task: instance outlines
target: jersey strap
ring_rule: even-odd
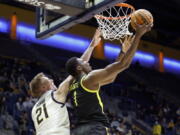
[[[56,91],[52,91],[51,94],[51,96],[54,102],[55,102],[62,105],[61,107],[64,107],[65,103],[60,102],[55,99],[54,96],[54,92]]]
[[[92,90],[85,87],[82,82],[84,80],[85,76],[83,76],[80,81],[80,84],[83,89],[88,92],[93,93],[97,93],[98,90],[99,92],[99,88],[96,90]]]

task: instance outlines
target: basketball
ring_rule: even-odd
[[[149,11],[145,9],[141,9],[137,10],[131,14],[131,25],[133,29],[136,29],[137,24],[141,24],[140,25],[144,24],[148,24],[153,23],[153,17],[150,11]]]

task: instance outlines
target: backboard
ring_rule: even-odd
[[[113,6],[118,3],[124,2],[127,0],[15,0],[17,1],[25,3],[31,5],[36,6],[36,24],[37,22],[36,29],[36,37],[40,39],[43,39],[53,35],[59,32],[61,32],[79,23],[82,23],[90,19],[96,14],[104,10]]]

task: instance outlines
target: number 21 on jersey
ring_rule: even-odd
[[[49,117],[48,114],[45,102],[43,105],[36,109],[36,114],[37,114],[36,118],[38,125],[45,119],[47,119]]]

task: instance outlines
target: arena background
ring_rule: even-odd
[[[180,50],[180,23],[179,12],[180,2],[177,0],[166,1],[162,0],[153,0],[149,1],[137,0],[136,1],[128,0],[127,3],[132,4],[136,9],[143,8],[151,11],[154,17],[154,26],[151,32],[147,33],[143,38],[141,42],[138,50],[129,69],[120,74],[114,83],[103,87],[102,93],[105,104],[106,112],[111,120],[111,133],[114,135],[129,135],[154,134],[155,130],[158,129],[158,135],[180,135],[180,109],[179,105],[180,101]],[[0,3],[0,135],[31,135],[35,134],[33,125],[30,118],[30,111],[36,100],[30,97],[28,83],[37,72],[44,72],[52,77],[57,85],[67,76],[64,67],[65,62],[72,56],[80,56],[90,42],[93,35],[98,25],[95,19],[93,18],[86,22],[75,26],[63,32],[44,40],[37,40],[35,37],[35,9],[34,7],[18,3],[12,0],[1,0]],[[105,41],[104,49],[95,50],[94,56],[91,61],[93,68],[99,68],[103,67],[114,60],[118,54],[119,48],[118,42]],[[67,104],[71,119],[71,129],[75,128],[76,124],[76,118],[73,112],[74,111],[69,102]],[[162,131],[157,128],[157,125],[161,127]]]

